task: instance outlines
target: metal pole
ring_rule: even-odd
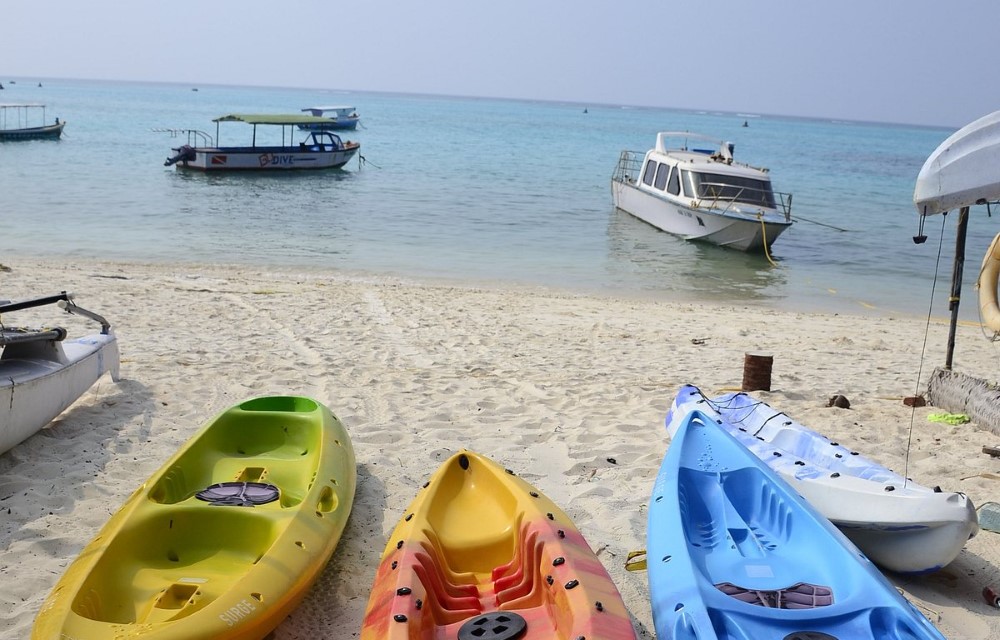
[[[945,367],[946,371],[952,369],[953,356],[961,292],[965,255],[966,240],[969,214],[969,206],[960,208],[956,239],[955,254],[953,269],[951,296],[949,300],[949,308],[951,312]]]

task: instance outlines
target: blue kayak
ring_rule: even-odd
[[[744,393],[728,393],[710,400],[696,386],[684,385],[678,393],[665,420],[670,434],[684,421],[685,412],[694,409],[701,411],[736,438],[843,532],[870,560],[883,569],[903,574],[916,575],[936,571],[952,562],[979,529],[977,512],[973,503],[966,495],[921,485],[797,422],[786,414]]]
[[[876,567],[845,536],[736,439],[699,410],[690,411],[675,431],[655,483],[649,509],[647,551],[648,574],[656,633],[659,639],[694,640],[945,640],[941,633],[883,577]]]

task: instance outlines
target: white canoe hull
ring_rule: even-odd
[[[64,342],[44,341],[34,344],[29,352],[22,350],[17,357],[0,357],[0,453],[5,452],[43,428],[81,396],[105,373],[110,372],[113,379],[119,380],[119,353],[117,341],[113,334],[95,334]]]
[[[694,386],[684,386],[678,394],[667,417],[667,429],[672,435],[688,411],[697,409],[716,420],[793,487],[820,512],[830,520],[875,563],[884,569],[905,574],[918,574],[936,571],[953,561],[969,539],[979,532],[978,519],[974,504],[962,493],[937,491],[904,478],[881,465],[810,430],[762,402],[756,401],[745,394],[728,394],[709,400]]]
[[[708,209],[694,209],[683,206],[638,188],[629,182],[614,180],[612,184],[613,203],[615,207],[663,231],[677,235],[687,240],[706,242],[747,252],[760,251],[769,246],[791,225],[784,221],[766,220],[762,221],[755,216],[743,216],[731,213],[724,214]]]

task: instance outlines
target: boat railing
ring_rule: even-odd
[[[151,131],[161,133],[169,133],[171,138],[178,138],[185,135],[187,146],[196,147],[215,147],[214,139],[211,135],[201,130],[191,129],[167,128],[153,128]]]
[[[743,203],[777,210],[783,214],[786,221],[791,222],[791,214],[792,194],[788,193],[771,191],[722,183],[701,182],[699,186],[698,200],[700,206],[706,206],[713,209],[722,209],[722,213],[726,213],[735,203]]]
[[[635,151],[622,150],[619,159],[613,174],[612,180],[616,182],[632,184],[636,184],[641,173],[642,159],[645,154]]]

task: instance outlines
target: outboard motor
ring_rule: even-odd
[[[176,163],[182,161],[186,162],[194,159],[196,155],[195,149],[189,145],[184,145],[174,150],[178,153],[174,156],[169,158],[164,162],[164,166],[171,166]]]

